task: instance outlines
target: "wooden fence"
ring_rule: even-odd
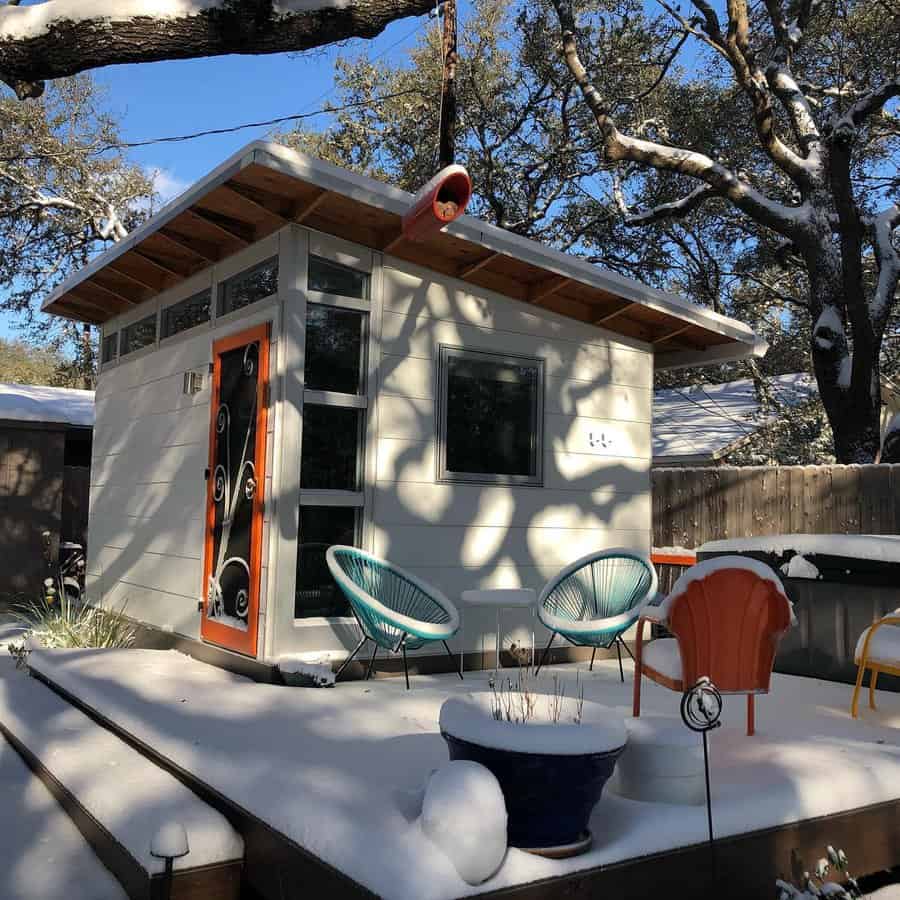
[[[900,465],[873,465],[851,466],[822,466],[671,468],[652,469],[653,543],[655,547],[680,546],[694,549],[709,540],[795,533],[900,534]]]

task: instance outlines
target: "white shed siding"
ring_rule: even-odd
[[[602,547],[620,545],[650,549],[650,432],[653,364],[651,348],[408,264],[297,227],[281,231],[280,302],[252,306],[103,368],[98,389],[91,500],[90,590],[117,604],[127,600],[129,613],[145,622],[198,638],[206,487],[202,474],[208,459],[209,389],[191,397],[182,392],[183,372],[208,366],[213,340],[269,319],[273,322],[272,397],[269,431],[259,635],[261,654],[352,648],[357,633],[352,620],[293,620],[293,600],[303,396],[303,364],[307,249],[372,273],[370,373],[374,379],[367,432],[363,544],[441,587],[455,602],[468,587],[541,586],[555,572],[577,556]],[[541,358],[545,366],[543,487],[436,482],[434,400],[439,345]],[[273,239],[251,248],[129,314],[125,321],[136,319],[273,254],[276,243]],[[493,613],[462,609],[465,626],[453,649],[493,648]],[[527,614],[505,613],[504,639],[529,640],[534,621]]]
[[[455,602],[464,589],[481,587],[541,587],[552,574],[578,556],[603,547],[619,545],[650,550],[650,433],[653,361],[649,346],[614,339],[607,333],[486,291],[475,293],[471,286],[389,258],[383,269],[382,355],[380,359],[373,550],[442,588]],[[544,487],[436,483],[434,402],[439,345],[541,358],[545,361]],[[463,608],[466,651],[493,646],[494,614]],[[533,626],[530,616],[508,612],[503,617],[505,640],[518,639]]]
[[[98,381],[91,481],[88,581],[88,595],[118,606],[125,603],[127,614],[148,624],[200,639],[200,615],[197,605],[202,593],[206,484],[203,474],[208,462],[210,379],[205,373],[212,358],[212,342],[265,321],[272,321],[271,377],[273,393],[277,392],[278,303],[270,301],[253,305],[128,356],[103,368]],[[213,272],[208,270],[174,291],[166,292],[107,325],[107,333],[208,286]],[[239,253],[215,269],[216,276],[227,277],[278,252],[279,240],[278,235]],[[270,505],[267,501],[264,518],[259,635],[265,634]],[[269,416],[265,497],[272,497],[275,416]],[[190,370],[204,372],[204,389],[193,396],[183,393],[183,375]]]

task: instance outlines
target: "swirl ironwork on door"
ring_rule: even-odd
[[[214,521],[212,532],[213,565],[207,588],[207,618],[246,631],[251,589],[251,553],[254,499],[258,488],[256,473],[256,442],[259,365],[259,342],[255,341],[220,355],[219,402],[215,420],[215,449],[212,494]]]

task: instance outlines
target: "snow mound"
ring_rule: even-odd
[[[471,761],[456,760],[449,763],[432,774],[426,786],[422,809],[421,826],[428,838],[450,859],[461,878],[471,885],[480,884],[492,876],[502,865],[507,850],[507,815],[503,793],[495,776],[486,767]]]
[[[335,676],[328,653],[303,653],[299,654],[287,654],[279,656],[276,665],[288,684],[303,686],[326,687],[335,685]]]
[[[818,568],[810,562],[801,554],[797,554],[791,558],[789,562],[784,564],[780,567],[782,572],[786,577],[793,578],[815,579],[819,578],[820,574]]]
[[[782,534],[762,537],[718,540],[705,543],[699,548],[699,552],[741,552],[752,551],[782,555],[792,550],[796,553],[807,555],[822,554],[874,561],[891,562],[900,562],[900,535],[810,534]]]

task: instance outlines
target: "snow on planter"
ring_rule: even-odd
[[[534,717],[525,723],[495,720],[491,713],[491,694],[483,693],[450,698],[443,703],[440,714],[440,729],[462,740],[485,747],[516,752],[558,755],[579,755],[609,752],[621,749],[627,741],[627,733],[622,719],[600,704],[585,700],[580,710],[581,724],[575,724],[573,720],[579,712],[579,701],[574,698],[563,698],[559,722],[550,722],[547,713],[550,698],[539,694]]]
[[[509,845],[537,854],[562,857],[586,853],[593,839],[588,822],[628,738],[622,719],[607,707],[561,696],[557,691],[547,696],[536,693],[534,683],[524,687],[521,682],[511,695],[484,694],[448,699],[441,707],[440,728],[452,759],[474,761],[488,767],[500,784],[508,811],[507,836]],[[521,703],[518,721],[500,720],[499,715],[515,717],[516,710],[509,703]]]
[[[705,786],[702,745],[699,735],[687,729],[678,718],[660,716],[645,716],[627,721],[629,741],[624,752],[618,761],[616,770],[609,787],[622,796],[638,801],[672,804],[699,805],[705,803]]]
[[[507,849],[507,813],[503,794],[495,776],[485,766],[469,761],[452,761],[432,774],[426,786],[422,807],[421,824],[424,833],[451,861],[462,879],[472,885],[480,884],[492,876],[502,865]]]

